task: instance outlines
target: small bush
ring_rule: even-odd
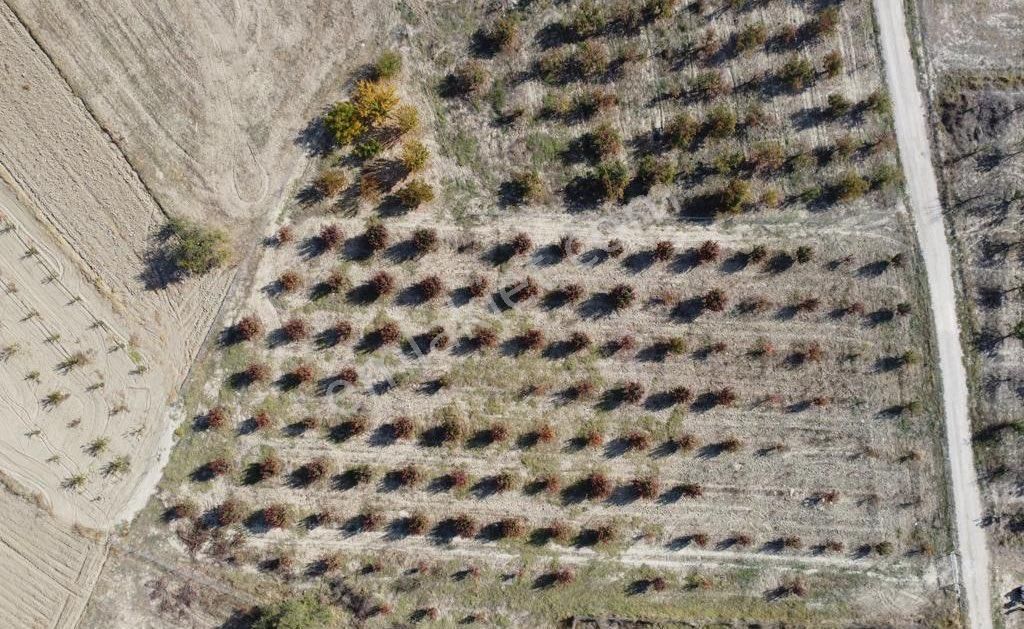
[[[734,391],[731,387],[724,387],[715,393],[715,400],[718,405],[725,406],[732,406],[736,400],[736,395]]]
[[[720,289],[715,288],[705,294],[703,298],[703,307],[707,310],[714,312],[721,312],[725,307],[727,303],[727,298],[724,292]]]
[[[521,337],[521,343],[524,349],[528,351],[535,351],[540,349],[545,343],[545,337],[542,331],[538,329],[528,329]]]
[[[341,192],[348,184],[348,179],[343,170],[336,168],[325,168],[319,175],[314,183],[316,190],[325,197],[330,198],[335,196]]]
[[[264,480],[278,476],[283,471],[283,462],[276,453],[270,451],[258,464],[258,473],[260,480]]]
[[[736,47],[738,52],[743,53],[753,52],[756,48],[763,47],[767,41],[768,36],[768,32],[767,28],[763,22],[756,22],[744,26],[736,33]]]
[[[602,160],[613,156],[619,153],[623,147],[621,135],[612,125],[606,122],[602,122],[592,129],[585,137],[588,150],[595,159]]]
[[[485,65],[477,60],[470,60],[459,65],[448,78],[450,93],[461,96],[475,96],[483,93],[489,81],[489,73]]]
[[[552,579],[556,585],[567,585],[573,583],[575,580],[575,572],[570,568],[564,567],[556,570],[552,573]]]
[[[834,192],[838,200],[843,201],[849,201],[857,199],[863,196],[870,188],[869,183],[861,176],[853,171],[847,171],[838,179],[834,186]]]
[[[796,55],[787,60],[779,72],[779,79],[785,83],[791,90],[796,91],[802,90],[810,84],[813,80],[815,72],[812,64],[803,56]]]
[[[647,433],[639,431],[632,431],[624,436],[624,441],[629,449],[635,451],[643,451],[649,449],[651,444],[650,436]]]
[[[669,396],[674,404],[687,404],[692,398],[692,391],[686,387],[681,386],[670,389]]]
[[[493,478],[495,491],[501,493],[514,489],[517,484],[517,479],[514,473],[507,471],[503,471]]]
[[[344,101],[335,104],[327,113],[324,120],[326,126],[336,143],[340,146],[345,146],[353,142],[364,130],[364,126],[356,107],[352,102]]]
[[[586,333],[582,332],[574,332],[567,341],[567,346],[571,351],[576,352],[580,351],[589,347],[592,341]]]
[[[283,225],[278,231],[274,239],[278,241],[278,245],[286,245],[295,240],[295,229],[292,228],[292,225]]]
[[[737,118],[735,112],[729,107],[722,105],[717,105],[709,112],[706,124],[707,132],[710,137],[718,139],[722,139],[727,138],[735,134],[736,130]]]
[[[422,205],[427,204],[433,201],[435,197],[434,189],[430,184],[418,179],[411,181],[398,191],[396,195],[405,207],[412,209],[417,209]]]
[[[267,382],[269,380],[271,373],[269,365],[262,362],[254,362],[249,365],[244,372],[246,381],[253,384],[258,384]]]
[[[233,497],[229,497],[220,504],[216,511],[218,524],[221,526],[230,526],[241,521],[245,514],[246,508],[244,504],[238,499]]]
[[[710,241],[704,241],[697,250],[697,261],[702,264],[710,262],[714,262],[719,259],[721,252],[721,247],[718,242],[709,240]]]
[[[865,103],[866,109],[877,114],[886,115],[891,112],[891,104],[887,95],[880,90],[875,90],[866,98]]]
[[[346,341],[352,337],[352,325],[346,321],[338,321],[327,331],[336,338],[337,338],[339,342]]]
[[[574,65],[577,72],[582,78],[590,80],[604,76],[608,71],[611,61],[609,49],[603,42],[589,40],[582,43],[576,51],[574,59]]]
[[[522,518],[514,517],[508,517],[500,520],[495,524],[495,528],[497,536],[503,539],[516,539],[522,537],[526,531],[526,523]]]
[[[514,174],[511,180],[512,191],[518,201],[528,203],[538,203],[542,201],[544,197],[544,186],[543,181],[539,173],[535,170],[525,170]]]
[[[521,34],[520,19],[518,15],[512,12],[500,15],[483,34],[485,40],[488,46],[499,51],[505,52],[519,48],[522,38]]]
[[[492,348],[497,345],[498,339],[498,335],[493,329],[485,327],[477,327],[474,331],[472,339],[475,345],[481,348]]]
[[[486,277],[480,276],[475,276],[466,289],[471,297],[478,298],[485,295],[490,285],[489,281]]]
[[[398,341],[401,336],[401,331],[398,325],[395,322],[389,321],[384,323],[374,331],[377,338],[382,345],[389,345]]]
[[[386,81],[368,81],[364,80],[357,83],[353,101],[360,120],[365,124],[376,127],[386,121],[394,108],[399,102],[395,86],[391,83]]]
[[[524,255],[533,249],[533,243],[531,238],[525,232],[520,232],[513,237],[509,244],[511,251],[516,255]]]
[[[376,80],[387,80],[395,78],[400,72],[402,68],[402,57],[398,52],[391,50],[386,50],[379,55],[373,66],[372,71],[373,75]]]
[[[578,39],[586,39],[602,33],[607,26],[608,20],[602,5],[595,0],[583,0],[573,12],[569,21],[569,25],[572,31]]]
[[[599,164],[595,170],[593,176],[598,186],[598,191],[601,197],[606,200],[618,201],[622,199],[629,182],[629,171],[623,162],[619,160],[611,160]]]
[[[684,112],[676,115],[670,120],[666,128],[667,138],[672,145],[677,148],[687,148],[691,146],[699,130],[699,125],[696,119],[688,113]]]
[[[636,180],[646,191],[658,184],[669,184],[674,180],[677,173],[675,166],[669,159],[660,159],[650,155],[642,157],[637,166]]]
[[[229,419],[229,415],[226,409],[221,406],[215,406],[208,410],[205,417],[205,426],[210,429],[217,430],[226,426]]]
[[[750,203],[751,197],[750,187],[747,181],[740,179],[732,179],[716,193],[716,211],[720,213],[736,214],[742,211],[746,205]]]
[[[341,269],[332,269],[329,273],[323,284],[327,291],[331,293],[337,293],[347,288],[350,284],[347,274]]]
[[[453,531],[459,536],[465,538],[471,538],[476,536],[479,530],[479,526],[475,518],[467,514],[460,514],[451,519]]]
[[[253,421],[254,425],[257,430],[265,430],[271,428],[275,422],[267,410],[258,410],[253,416]]]
[[[835,78],[843,71],[844,63],[842,55],[838,50],[833,50],[825,54],[823,61],[823,67],[826,75],[830,78]]]
[[[426,146],[418,140],[409,140],[403,145],[401,160],[405,168],[412,173],[419,172],[425,168],[430,157],[430,153]]]
[[[195,501],[186,498],[179,501],[168,510],[167,515],[168,519],[188,519],[195,518],[199,513],[199,506]]]
[[[655,247],[653,255],[655,260],[659,262],[665,262],[671,259],[675,254],[675,245],[670,241],[659,241]]]
[[[827,114],[832,118],[838,118],[847,114],[852,109],[853,103],[844,95],[839,93],[829,94],[827,108]]]
[[[422,255],[436,251],[439,245],[439,238],[436,230],[432,228],[417,228],[413,233],[412,242],[419,255]]]

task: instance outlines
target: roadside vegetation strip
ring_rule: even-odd
[[[918,87],[902,3],[874,0],[876,12],[880,24],[882,47],[886,63],[886,73],[895,104],[895,125],[912,208],[928,275],[932,309],[939,348],[948,448],[960,562],[960,578],[970,626],[985,629],[993,625],[988,551],[985,531],[981,527],[983,513],[972,446],[972,433],[968,408],[968,390],[957,311],[952,262],[931,154],[926,112]]]

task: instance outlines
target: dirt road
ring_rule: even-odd
[[[925,109],[918,89],[910,41],[906,28],[903,2],[899,0],[874,0],[889,89],[892,98],[898,143],[917,232],[926,266],[937,338],[943,385],[948,447],[951,467],[962,593],[965,599],[970,626],[979,629],[992,628],[992,618],[988,553],[984,531],[981,527],[982,507],[973,458],[966,372],[963,365],[950,251],[946,237],[936,177],[932,163]]]

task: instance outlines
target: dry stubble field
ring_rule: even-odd
[[[941,593],[950,580],[944,478],[926,301],[908,218],[891,186],[892,143],[868,2],[839,2],[834,32],[820,6],[768,1],[742,10],[683,3],[629,25],[621,15],[586,31],[586,3],[535,3],[520,10],[516,42],[493,46],[495,14],[479,4],[400,5],[402,71],[386,84],[419,110],[420,125],[401,125],[396,102],[355,144],[316,156],[325,173],[302,192],[264,241],[251,292],[226,323],[221,346],[193,383],[195,420],[186,426],[156,498],[124,541],[132,556],[110,564],[107,575],[153,573],[136,559],[152,555],[165,565],[196,559],[171,578],[216,577],[235,606],[309,590],[331,603],[341,619],[546,624],[569,617],[893,623],[958,624],[954,601]],[[89,618],[128,617],[149,605],[167,624],[214,611],[225,599],[159,579],[134,578],[129,589],[101,584]],[[433,156],[411,167],[408,148],[420,142]],[[435,192],[415,200],[406,193],[419,180]]]

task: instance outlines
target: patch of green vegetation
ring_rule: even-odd
[[[421,19],[417,12],[415,11],[407,0],[400,0],[397,5],[397,10],[399,14],[406,23],[412,26],[417,26],[421,24]]]
[[[476,164],[479,160],[479,143],[475,136],[461,129],[453,133],[449,133],[444,136],[441,141],[441,153],[456,160],[459,165],[468,167]]]
[[[334,616],[328,607],[311,595],[300,598],[284,601],[262,608],[257,619],[252,625],[252,629],[317,629],[325,626],[333,620]]]
[[[537,169],[559,162],[566,148],[566,144],[564,139],[558,136],[542,132],[538,132],[530,134],[526,137],[525,144],[531,158],[532,165]]]

